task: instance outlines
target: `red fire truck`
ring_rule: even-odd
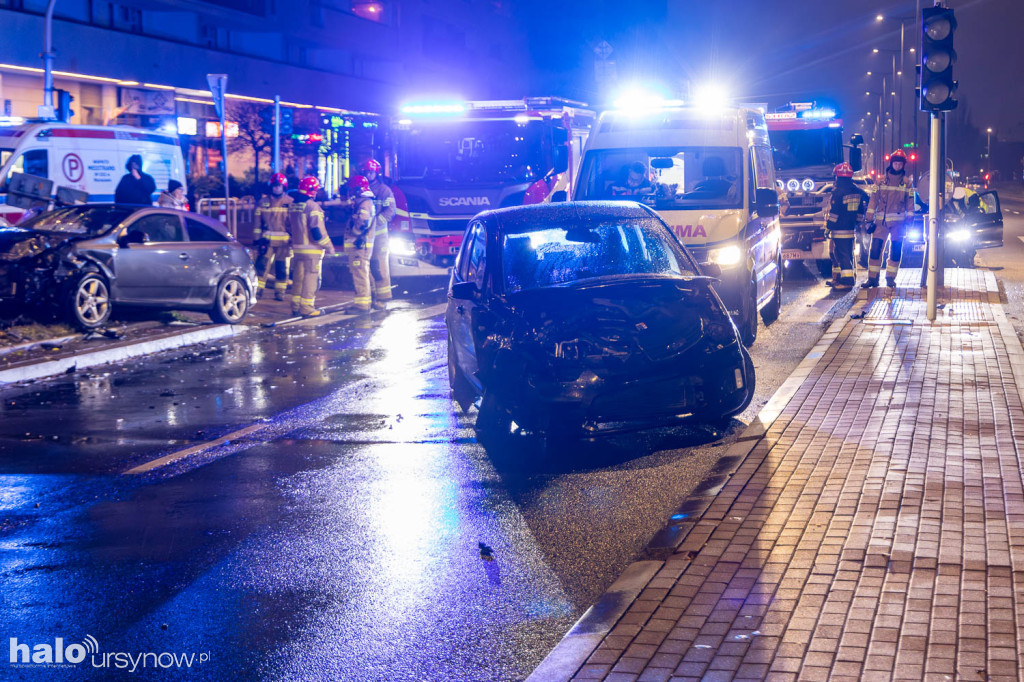
[[[781,221],[783,258],[788,261],[797,260],[814,260],[823,276],[831,276],[831,261],[824,229],[824,211],[833,183],[832,173],[835,165],[844,160],[843,124],[832,109],[817,106],[813,103],[793,103],[765,115],[776,167],[776,180],[784,197]],[[859,172],[855,180],[863,184],[863,177]],[[854,141],[852,148],[857,148],[860,139]]]
[[[557,191],[567,191],[596,113],[582,103],[549,97],[515,100],[442,102],[406,104],[399,119],[394,122],[396,170],[393,187],[398,211],[390,230],[393,265],[422,269],[423,264],[445,267],[451,264],[469,219],[482,210],[546,201]]]

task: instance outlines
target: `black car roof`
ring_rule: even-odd
[[[547,223],[571,220],[603,220],[647,218],[656,217],[656,213],[644,205],[631,201],[577,201],[575,202],[547,203],[503,208],[483,212],[476,218],[495,224],[501,232],[516,232],[540,223]]]

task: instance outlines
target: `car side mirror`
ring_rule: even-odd
[[[558,190],[552,194],[551,199],[551,203],[559,203],[568,201],[567,191],[563,190]]]
[[[716,263],[705,263],[700,266],[701,273],[705,276],[715,278],[721,278],[722,274],[722,267]]]
[[[856,147],[850,149],[849,156],[851,169],[855,172],[859,172],[863,167],[862,150]]]
[[[130,230],[118,240],[118,245],[123,248],[127,248],[132,244],[145,244],[148,240],[147,235],[143,232],[139,230]]]
[[[568,170],[569,160],[569,149],[567,145],[561,145],[554,148],[553,171],[556,174],[560,174],[565,172]]]
[[[457,282],[452,285],[450,297],[456,300],[473,300],[476,296],[478,292],[477,285],[473,282]]]
[[[760,217],[770,217],[779,215],[779,210],[778,195],[774,189],[760,188],[756,190],[754,207]]]
[[[864,144],[864,139],[862,135],[856,132],[851,138],[851,143],[854,147],[858,147]]]

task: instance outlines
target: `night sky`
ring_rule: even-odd
[[[878,96],[868,97],[864,92],[881,90],[880,72],[891,73],[891,53],[872,54],[872,48],[899,50],[899,16],[914,17],[915,2],[775,0],[769,2],[744,0],[565,0],[556,4],[531,0],[527,26],[538,74],[534,90],[569,95],[598,104],[604,94],[595,87],[593,46],[603,39],[611,43],[619,82],[660,83],[684,96],[687,86],[711,80],[727,85],[740,100],[777,106],[788,101],[833,100],[852,131],[870,108],[877,116]],[[1024,140],[1024,89],[1020,73],[1024,63],[1024,0],[953,0],[959,25],[954,42],[960,58],[954,69],[961,106],[969,108],[972,121],[978,128],[994,127],[996,138]],[[907,54],[904,86],[904,130],[910,130],[916,55]],[[907,20],[905,31],[905,48],[918,47],[920,30],[914,18]],[[894,19],[876,22],[878,13]],[[544,19],[557,10],[558,20]]]

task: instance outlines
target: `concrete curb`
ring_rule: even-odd
[[[177,332],[160,337],[138,341],[47,361],[34,362],[0,371],[0,385],[33,380],[64,374],[71,370],[77,370],[125,360],[162,351],[175,349],[194,344],[218,340],[238,335],[249,331],[252,327],[245,325],[216,325],[182,333]]]
[[[716,471],[698,486],[674,515],[670,523],[655,535],[645,548],[644,554],[653,559],[637,561],[629,565],[620,577],[583,615],[526,680],[528,682],[568,681],[584,664],[603,639],[609,633],[631,604],[664,565],[664,559],[675,551],[711,504],[717,494],[758,443],[766,438],[768,431],[797,392],[799,388],[851,320],[848,314],[860,314],[870,304],[863,293],[846,314],[836,317],[815,345],[723,455],[721,460],[728,462],[727,468]],[[1024,351],[1022,351],[1022,368],[1024,368]]]
[[[527,679],[527,682],[545,682],[549,680],[569,680],[637,597],[660,569],[663,561],[637,561],[628,566],[622,574],[596,602],[586,611],[557,645]]]

